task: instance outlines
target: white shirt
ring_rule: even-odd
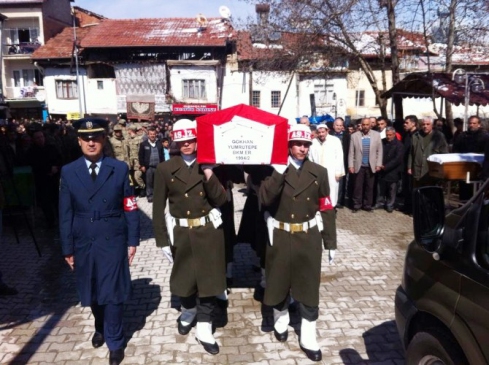
[[[96,162],[96,166],[95,171],[98,176],[101,166],[103,157]],[[85,158],[85,161],[90,175],[91,173],[90,165],[92,164],[92,162]]]

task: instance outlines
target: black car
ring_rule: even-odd
[[[445,203],[442,189],[438,187],[425,187],[415,190],[413,197],[413,216],[415,240],[409,245],[405,259],[404,273],[401,286],[397,289],[395,301],[396,322],[399,333],[406,352],[406,364],[432,365],[453,364],[457,365],[466,364],[480,365],[489,363],[489,208],[489,179],[466,204],[445,215]]]

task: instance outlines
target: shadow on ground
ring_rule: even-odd
[[[395,321],[386,321],[379,325],[374,327],[363,333],[362,338],[363,336],[367,354],[367,359],[364,359],[355,349],[344,349],[340,350],[339,354],[344,364],[352,365],[357,364],[378,364],[381,362],[389,361],[393,364],[404,364],[404,352],[396,326]]]
[[[159,285],[151,284],[153,278],[141,278],[132,281],[133,291],[131,299],[125,303],[124,310],[124,330],[127,343],[133,338],[134,333],[144,328],[147,319],[158,307],[161,301],[161,293]]]

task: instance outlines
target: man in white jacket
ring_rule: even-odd
[[[343,151],[341,142],[338,138],[328,135],[329,129],[326,124],[319,124],[317,127],[317,138],[314,138],[309,152],[309,159],[314,162],[324,167],[328,170],[331,203],[335,207],[338,201],[339,183],[341,177],[345,175]]]

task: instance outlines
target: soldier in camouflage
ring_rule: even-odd
[[[138,158],[139,146],[142,141],[141,136],[137,135],[138,127],[134,124],[128,128],[128,136],[129,158],[130,175],[134,186],[135,190],[139,190],[139,195],[144,198],[145,194],[145,183],[143,177],[143,173],[140,169],[139,160]]]
[[[129,159],[129,152],[128,145],[126,140],[123,136],[123,132],[122,128],[119,124],[114,127],[113,132],[113,137],[110,138],[110,143],[112,147],[115,159],[125,162],[130,168]]]

